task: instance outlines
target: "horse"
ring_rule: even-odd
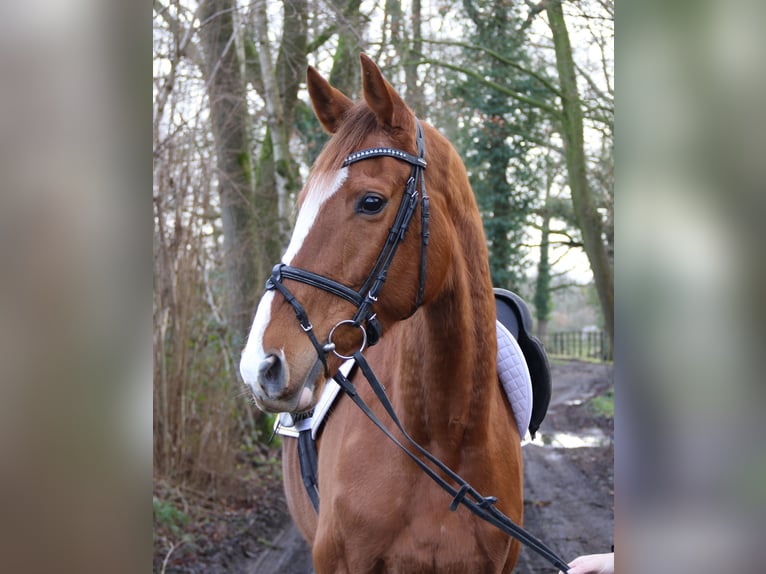
[[[290,242],[259,304],[239,369],[261,411],[301,414],[314,408],[329,377],[358,349],[381,379],[403,426],[413,438],[479,490],[497,496],[496,507],[519,525],[523,514],[522,462],[519,431],[497,381],[495,307],[482,220],[462,161],[451,143],[430,124],[418,119],[370,58],[361,54],[362,100],[356,104],[311,67],[307,71],[307,88],[316,117],[331,137],[315,162],[298,199],[297,217]],[[375,428],[345,395],[335,403],[316,441],[319,505],[316,512],[301,478],[296,439],[283,440],[283,476],[288,508],[298,528],[311,547],[315,573],[511,573],[520,553],[520,543],[461,507],[450,511],[450,497]],[[405,232],[395,226],[412,187],[413,174],[423,181],[416,191],[428,200],[415,200],[409,227]],[[386,413],[358,372],[349,376],[357,391],[380,419]],[[384,271],[377,276],[383,253],[396,233],[396,247]],[[369,290],[364,314],[352,294]],[[279,268],[305,271],[280,276]],[[382,334],[376,344],[364,349],[366,342]]]

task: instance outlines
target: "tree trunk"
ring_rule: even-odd
[[[268,35],[268,19],[266,5],[266,0],[256,0],[253,4],[254,35],[258,54],[263,88],[262,96],[265,102],[267,122],[270,131],[275,171],[274,172],[278,202],[278,215],[281,222],[281,234],[286,236],[289,200],[289,195],[292,166],[290,159],[289,144],[290,127],[286,123],[285,112],[281,92],[274,67]]]
[[[551,277],[549,254],[549,243],[551,214],[550,205],[550,195],[553,179],[553,174],[549,172],[546,176],[546,188],[544,206],[542,212],[542,218],[540,252],[537,277],[535,285],[534,302],[536,310],[537,326],[537,337],[544,342],[547,331],[547,325],[551,310],[551,293],[550,289]]]
[[[305,0],[294,0],[284,5],[282,42],[277,57],[276,66],[272,65],[272,56],[268,41],[268,25],[265,2],[260,1],[253,4],[255,43],[246,43],[250,48],[248,58],[251,65],[248,79],[267,104],[267,128],[255,172],[255,198],[254,205],[258,251],[256,266],[257,285],[259,292],[274,264],[279,260],[288,238],[292,202],[301,185],[298,167],[290,151],[289,145],[294,127],[298,91],[305,73],[307,34],[307,5]]]
[[[254,231],[253,192],[253,171],[248,132],[250,121],[247,108],[245,84],[234,40],[235,31],[232,15],[235,8],[233,0],[206,0],[201,7],[200,18],[205,23],[200,30],[204,53],[204,74],[207,82],[212,129],[216,147],[218,190],[220,197],[225,256],[225,269],[227,292],[227,317],[236,353],[242,348],[252,317],[260,290],[255,281],[256,248]]]
[[[364,50],[363,34],[366,25],[359,10],[361,2],[354,0],[350,1],[344,0],[333,0],[331,3],[335,11],[338,24],[336,32],[337,36],[337,46],[329,79],[330,83],[351,98],[355,98],[359,93],[361,79],[359,71],[359,53]]]
[[[413,0],[411,8],[411,12],[412,32],[411,41],[402,55],[405,60],[404,63],[406,87],[406,99],[409,106],[414,110],[416,114],[422,116],[425,112],[424,100],[422,87],[418,82],[418,69],[417,62],[422,56],[422,5],[421,0]]]
[[[566,164],[574,212],[583,236],[584,247],[590,263],[604,316],[605,328],[610,338],[610,348],[613,348],[614,336],[614,299],[613,272],[603,236],[603,223],[587,180],[583,133],[583,115],[576,80],[574,61],[561,3],[557,1],[549,2],[546,9],[554,43],[561,92],[562,108],[562,135],[564,142]]]

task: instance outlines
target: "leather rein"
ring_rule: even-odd
[[[301,326],[313,345],[328,377],[327,354],[332,352],[342,359],[354,359],[378,399],[395,425],[411,448],[407,447],[391,433],[359,395],[353,383],[339,371],[332,377],[360,410],[399,448],[435,482],[453,498],[449,509],[455,511],[461,504],[471,512],[529,547],[565,573],[569,567],[561,558],[541,541],[515,523],[494,506],[497,499],[491,496],[483,497],[462,478],[409,436],[400,422],[382,385],[375,375],[362,353],[367,345],[374,345],[383,333],[372,309],[386,280],[388,270],[399,245],[403,240],[420,198],[421,210],[421,246],[420,281],[416,302],[410,316],[421,306],[425,287],[426,253],[429,236],[429,208],[423,173],[427,165],[425,158],[425,143],[421,122],[417,120],[416,140],[418,157],[398,149],[381,147],[368,149],[350,154],[343,163],[342,168],[368,158],[387,156],[409,163],[412,167],[399,208],[385,243],[365,283],[358,291],[336,281],[309,271],[279,263],[275,266],[266,284],[266,290],[278,290],[292,307]],[[296,281],[327,291],[354,304],[357,309],[352,319],[341,321],[331,330],[326,344],[320,344],[313,331],[313,327],[305,310],[283,283],[284,278]],[[309,431],[302,431],[299,437],[299,454],[304,484],[316,511],[319,507],[316,466],[316,451]],[[344,324],[359,328],[362,333],[362,344],[352,355],[340,355],[331,339],[335,329]],[[443,478],[421,458],[428,461],[448,477],[452,484]]]

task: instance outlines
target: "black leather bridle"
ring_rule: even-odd
[[[292,307],[302,328],[310,339],[329,377],[326,359],[327,353],[332,351],[341,359],[353,359],[391,419],[411,448],[406,447],[380,420],[363,400],[350,380],[339,371],[332,376],[352,402],[393,442],[436,483],[452,497],[451,511],[463,505],[471,512],[531,548],[563,572],[568,570],[568,564],[541,541],[515,523],[494,506],[496,498],[483,496],[462,478],[414,440],[402,426],[382,385],[373,372],[362,353],[367,343],[375,344],[381,335],[380,326],[372,310],[386,279],[388,270],[397,249],[403,240],[420,198],[421,208],[421,245],[420,282],[412,315],[422,303],[425,286],[426,266],[426,252],[429,236],[429,209],[423,173],[427,165],[425,158],[425,143],[421,123],[416,118],[417,126],[416,140],[418,157],[397,149],[381,147],[355,152],[346,157],[341,167],[369,158],[389,156],[409,163],[413,166],[397,213],[386,241],[366,281],[358,291],[336,281],[303,269],[281,264],[275,266],[266,284],[266,290],[278,290]],[[357,307],[353,319],[340,321],[330,332],[327,344],[321,345],[314,334],[312,325],[304,308],[283,283],[284,279],[294,280],[324,290],[350,302]],[[309,497],[317,513],[319,508],[316,450],[309,430],[301,432],[298,439],[299,460],[303,479]],[[345,323],[361,329],[363,338],[359,349],[350,355],[340,354],[335,348],[332,338],[334,330]],[[441,472],[436,471],[421,459],[426,460]]]
[[[420,198],[421,212],[421,254],[419,286],[416,300],[411,315],[422,305],[426,276],[426,254],[429,237],[429,208],[423,173],[427,165],[425,158],[425,141],[420,121],[416,119],[416,141],[418,157],[395,148],[377,147],[355,152],[346,157],[342,165],[344,168],[354,163],[368,159],[386,156],[406,162],[412,166],[397,213],[386,240],[366,280],[360,289],[356,290],[334,280],[307,270],[280,263],[275,265],[266,284],[266,290],[278,290],[292,307],[302,328],[309,338],[325,368],[326,375],[330,376],[326,361],[327,353],[331,351],[343,359],[350,359],[350,355],[339,354],[331,338],[335,329],[345,324],[360,328],[363,338],[359,352],[367,345],[375,345],[382,333],[380,325],[372,309],[386,280],[389,267],[398,248],[404,239]],[[324,290],[355,305],[356,311],[352,319],[339,322],[330,333],[327,344],[320,344],[313,331],[313,327],[304,308],[282,282],[286,279],[297,281]]]

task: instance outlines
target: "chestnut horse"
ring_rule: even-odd
[[[497,496],[496,507],[519,525],[522,518],[522,465],[519,431],[497,379],[495,309],[485,237],[477,205],[463,164],[455,149],[435,128],[422,123],[425,146],[424,182],[430,199],[430,218],[423,217],[423,202],[418,202],[410,224],[391,260],[380,295],[370,299],[371,310],[383,334],[377,344],[365,350],[366,360],[382,381],[396,413],[411,436],[480,491]],[[320,512],[314,510],[301,479],[295,439],[284,439],[283,473],[289,509],[301,533],[311,545],[316,573],[427,572],[449,573],[512,572],[521,548],[516,540],[462,508],[450,512],[450,497],[375,428],[345,395],[337,401],[317,440]],[[297,222],[282,263],[358,292],[369,287],[368,279],[395,223],[404,190],[410,190],[420,123],[370,59],[362,55],[363,101],[355,104],[310,67],[307,74],[310,99],[319,121],[332,136],[318,158],[300,196]],[[351,301],[317,284],[288,277],[277,278],[259,304],[240,369],[260,409],[269,412],[301,413],[314,408],[328,377],[335,373],[343,361],[326,346],[329,340],[343,356],[364,345],[364,332],[349,322],[357,310]],[[353,376],[358,392],[382,421],[387,415],[359,373]],[[405,162],[393,154],[372,155],[363,161],[347,162],[352,153],[372,148],[404,151],[411,159]]]

